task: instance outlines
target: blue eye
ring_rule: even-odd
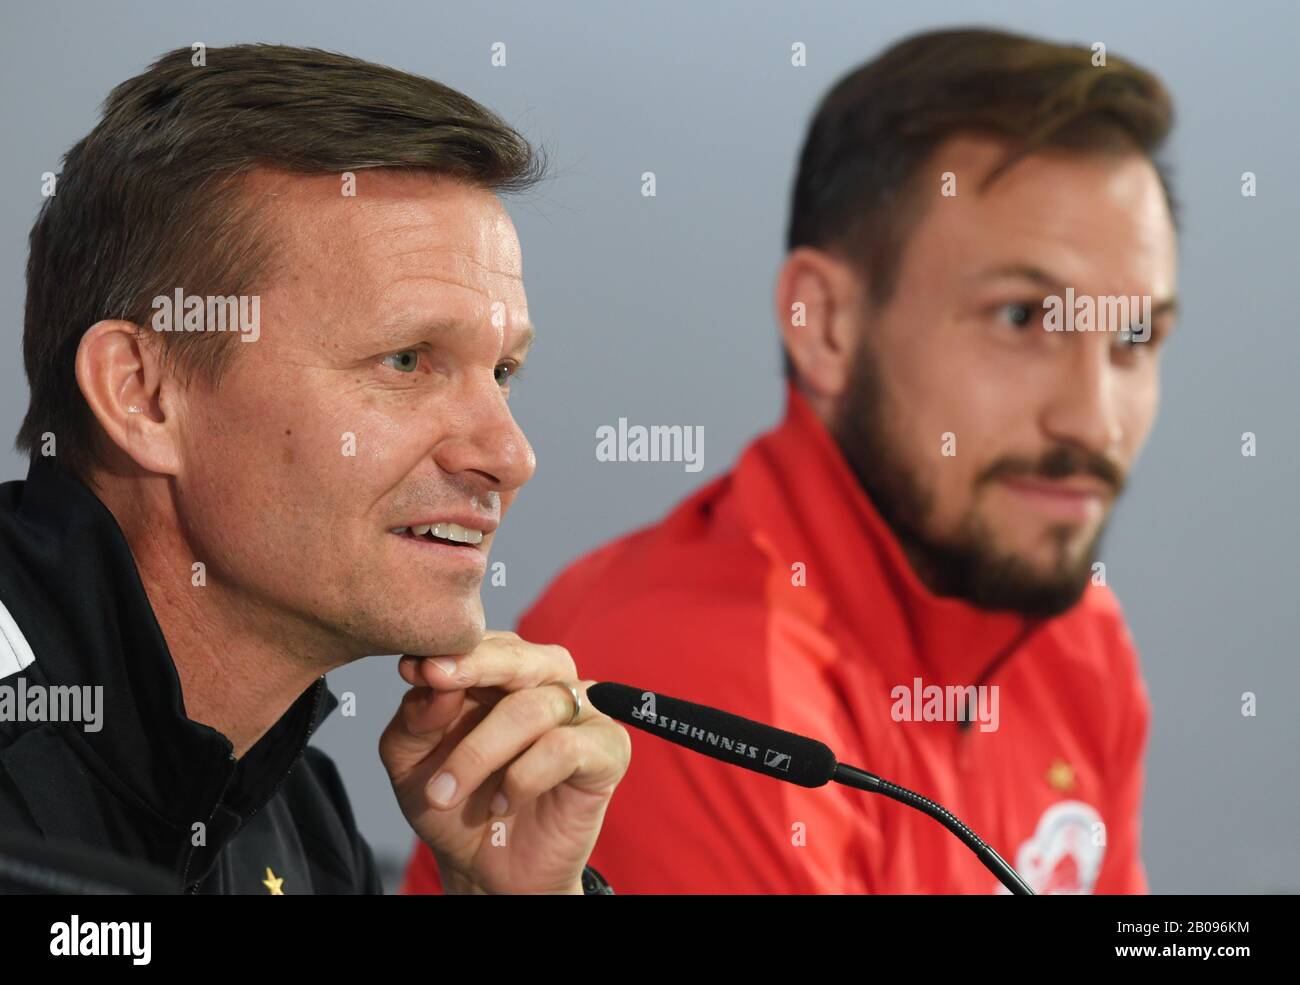
[[[413,349],[398,352],[385,357],[383,363],[402,373],[410,373],[415,371],[419,361],[419,352]],[[389,361],[396,360],[397,364]]]

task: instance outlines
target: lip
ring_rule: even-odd
[[[1099,518],[1108,497],[1104,487],[1092,482],[1053,481],[1017,478],[1000,479],[1001,484],[1025,503],[1038,511],[1058,519],[1081,522]]]
[[[467,544],[456,546],[407,534],[392,534],[390,530],[388,534],[414,550],[424,552],[422,556],[440,564],[458,564],[481,571],[485,571],[487,562],[486,537],[483,543],[478,545]]]

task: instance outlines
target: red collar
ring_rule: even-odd
[[[917,577],[897,540],[866,495],[829,432],[793,385],[788,386],[786,417],[780,426],[757,439],[743,454],[732,476],[739,507],[752,536],[787,566],[802,560],[806,566],[806,588],[827,600],[828,619],[838,620],[856,639],[907,648],[924,670],[940,684],[976,683],[1031,629],[1031,621],[1016,614],[981,609],[959,600],[933,595]]]

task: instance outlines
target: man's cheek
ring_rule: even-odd
[[[928,502],[929,512],[928,523],[934,528],[933,533],[946,534],[951,532],[972,507],[978,490],[973,487],[976,470],[972,467],[972,452],[963,446],[960,433],[952,430],[939,432],[936,428],[936,434],[930,441],[931,446],[918,466],[914,466],[919,485]]]

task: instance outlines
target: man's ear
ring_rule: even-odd
[[[134,323],[118,320],[99,321],[84,333],[78,348],[74,370],[80,390],[110,442],[143,469],[153,473],[175,474],[179,467],[179,446],[175,408],[163,386],[170,383],[163,371],[160,342],[146,337]]]
[[[864,310],[863,287],[858,273],[847,263],[823,251],[800,246],[788,254],[776,277],[774,302],[785,345],[801,387],[813,403],[828,406],[836,404],[849,382]]]

